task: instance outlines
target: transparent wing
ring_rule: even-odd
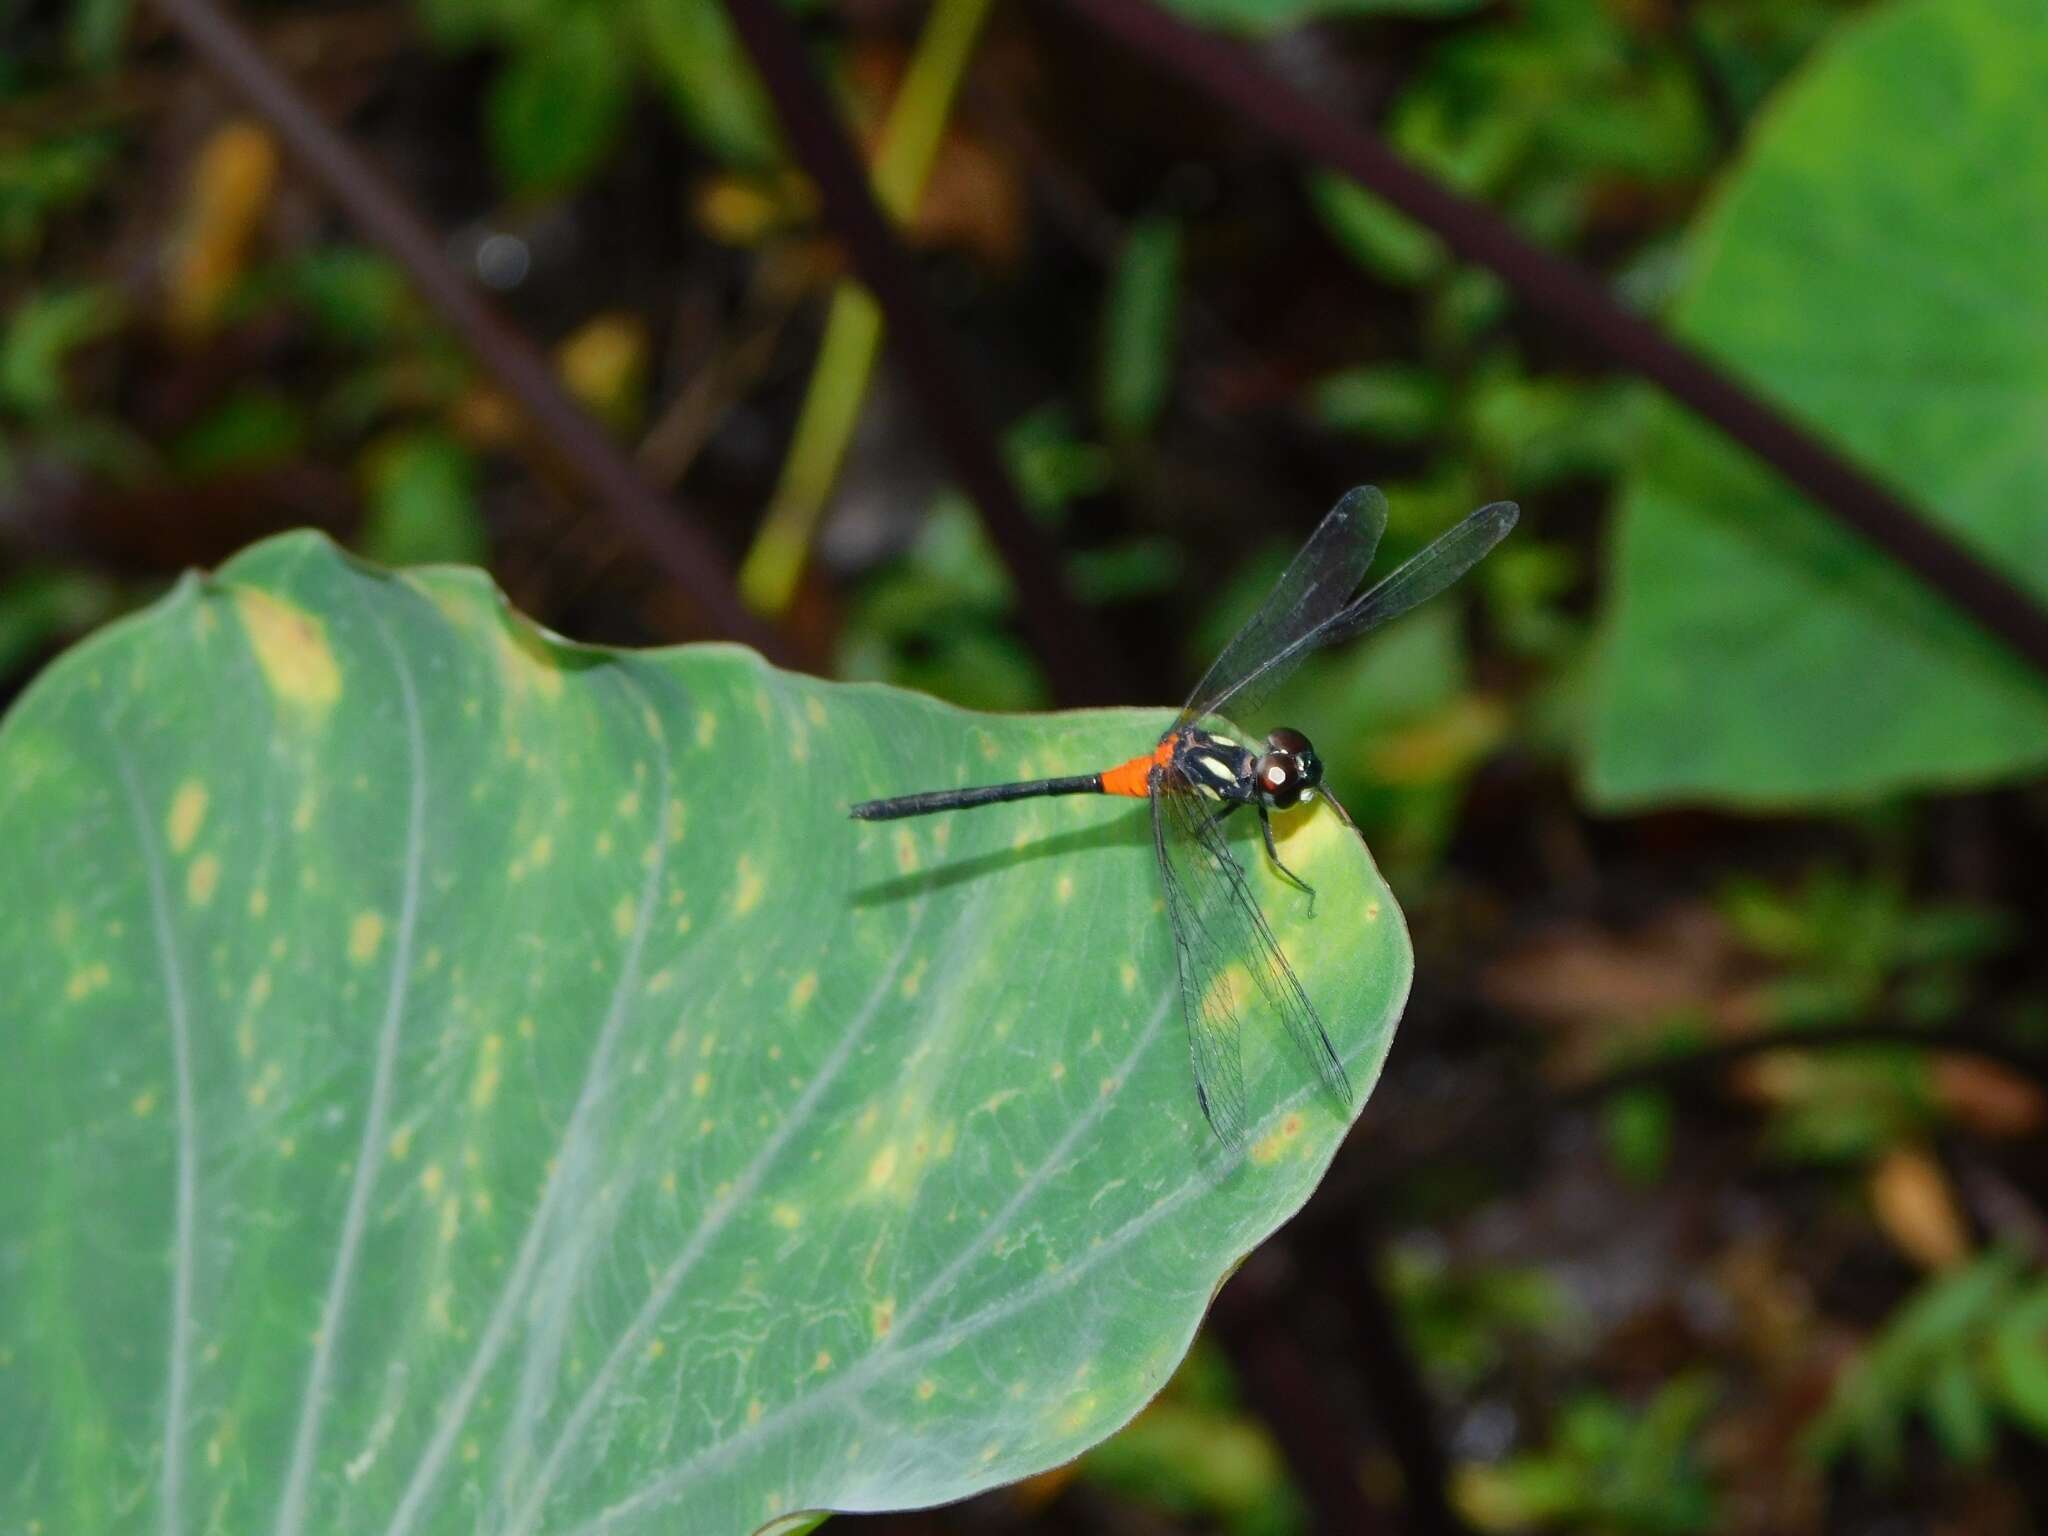
[[[1233,693],[1266,662],[1316,630],[1342,609],[1364,579],[1387,522],[1387,502],[1377,487],[1352,489],[1331,509],[1252,616],[1225,647],[1192,692],[1177,724],[1182,726],[1212,712],[1218,700]]]
[[[1199,1101],[1218,1138],[1233,1149],[1243,1144],[1248,1116],[1239,1037],[1245,1009],[1279,1017],[1299,1052],[1348,1112],[1351,1102],[1349,1079],[1313,1006],[1274,937],[1216,817],[1217,804],[1169,766],[1155,770],[1152,799],[1156,845],[1178,957],[1184,1006]]]
[[[1514,527],[1519,511],[1513,502],[1496,502],[1477,510],[1358,597],[1263,659],[1223,690],[1204,699],[1200,714],[1213,714],[1232,703],[1240,713],[1251,710],[1313,651],[1354,637],[1387,622],[1441,593],[1488,553]]]

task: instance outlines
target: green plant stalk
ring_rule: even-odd
[[[778,485],[738,578],[742,599],[757,612],[772,616],[787,609],[859,416],[883,333],[879,309],[866,291],[852,280],[842,280],[836,289],[806,397]],[[992,0],[937,0],[885,123],[873,173],[877,198],[886,212],[899,222],[909,219],[930,172],[959,85]]]

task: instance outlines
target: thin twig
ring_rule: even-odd
[[[728,13],[765,83],[797,159],[816,184],[827,220],[846,245],[856,271],[882,312],[889,345],[961,487],[980,510],[990,536],[1017,586],[1022,624],[1062,703],[1096,703],[1127,697],[1115,652],[1097,636],[1094,620],[1067,592],[1053,551],[1034,527],[921,290],[916,272],[874,200],[869,180],[808,60],[799,26],[777,0],[726,0]]]
[[[1714,364],[1617,303],[1599,282],[1575,265],[1526,242],[1504,219],[1411,166],[1373,133],[1308,101],[1278,76],[1249,60],[1241,47],[1180,22],[1144,0],[1065,0],[1083,19],[1301,154],[1343,172],[1431,231],[1459,256],[1492,270],[1528,305],[1603,351],[1621,366],[1653,382],[1775,470],[1786,482],[1893,559],[2048,676],[2048,612],[2033,596],[1855,464]]]
[[[360,229],[406,268],[419,291],[502,388],[515,399],[586,489],[648,557],[693,600],[711,626],[776,658],[785,650],[777,636],[738,602],[727,563],[705,535],[644,481],[629,459],[565,392],[544,354],[494,312],[448,262],[428,226],[261,53],[243,29],[212,0],[154,0],[158,10],[204,60],[271,126],[290,153],[322,184]]]
[[[774,493],[737,577],[742,597],[754,611],[773,616],[785,612],[791,604],[855,432],[882,337],[881,319],[872,297],[854,281],[842,279],[834,293],[804,403]],[[879,204],[899,224],[913,218],[992,0],[937,0],[928,14],[915,53],[885,116],[871,178]]]

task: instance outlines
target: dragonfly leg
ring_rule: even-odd
[[[1305,894],[1309,900],[1309,916],[1314,916],[1315,889],[1298,876],[1280,859],[1271,827],[1270,815],[1263,803],[1259,808],[1260,823],[1266,849],[1273,865],[1287,881]]]

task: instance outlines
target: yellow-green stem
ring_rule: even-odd
[[[767,513],[738,576],[742,599],[757,612],[774,616],[788,607],[856,424],[883,333],[879,311],[867,292],[849,279],[836,288],[800,417]],[[900,223],[911,217],[930,171],[960,82],[992,0],[935,0],[915,53],[886,119],[873,171],[875,193],[883,209]]]

